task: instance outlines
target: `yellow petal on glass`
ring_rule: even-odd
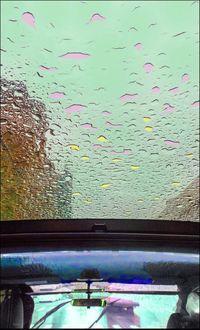
[[[186,156],[185,157],[189,158],[189,159],[193,158],[193,153],[188,153],[184,155]]]
[[[141,167],[138,165],[131,165],[131,169],[135,171],[139,169]]]
[[[173,181],[172,184],[173,187],[179,187],[180,186],[180,182],[178,181]]]
[[[84,200],[84,203],[89,204],[93,203],[92,202],[92,200],[91,199],[88,199]]]
[[[149,117],[143,117],[144,122],[146,123],[151,121],[152,119]]]
[[[86,161],[90,159],[90,157],[85,155],[81,157],[81,161],[82,160]]]
[[[153,130],[154,129],[150,126],[146,126],[145,129],[146,132],[152,132]]]
[[[67,145],[69,146],[71,150],[75,151],[79,151],[80,149],[80,147],[78,145],[74,144],[69,144],[71,145]]]
[[[107,138],[106,137],[101,135],[102,136],[100,136],[96,139],[101,142],[106,142],[107,140]]]
[[[139,204],[140,203],[143,203],[145,201],[142,199],[138,199]]]
[[[112,185],[112,183],[103,183],[105,184],[101,184],[100,187],[105,189],[111,187]]]
[[[155,197],[154,200],[159,200],[161,198],[159,197]]]
[[[113,163],[121,162],[123,160],[120,158],[115,158],[113,159],[112,160]]]
[[[79,192],[76,192],[72,193],[72,196],[80,196],[82,194]]]

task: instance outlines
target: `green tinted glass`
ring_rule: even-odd
[[[198,124],[199,112],[198,89],[198,1],[2,1],[2,33],[1,54],[2,60],[1,171],[1,216],[2,220],[68,218],[111,218],[184,220],[193,221],[198,220],[198,161],[199,139]]]

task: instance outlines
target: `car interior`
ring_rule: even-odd
[[[144,328],[154,327],[161,328],[199,328],[199,258],[198,249],[199,237],[198,233],[199,223],[184,223],[174,222],[174,226],[169,228],[165,221],[155,220],[149,230],[149,221],[142,221],[113,220],[96,221],[90,220],[84,225],[84,220],[69,221],[57,220],[49,220],[45,223],[39,222],[36,228],[34,221],[21,221],[13,234],[12,222],[5,222],[1,235],[2,248],[1,267],[1,328],[89,328],[94,327],[113,328],[117,326],[123,328],[131,327]],[[163,314],[164,309],[168,310]],[[72,310],[74,319],[72,320]]]

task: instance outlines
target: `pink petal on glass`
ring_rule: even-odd
[[[67,113],[76,113],[81,111],[85,108],[87,107],[84,105],[78,104],[74,104],[64,109]]]
[[[173,111],[174,107],[167,103],[165,104],[164,105],[164,112],[169,113]]]
[[[61,57],[67,59],[71,59],[80,60],[88,58],[91,55],[87,53],[77,52],[70,52],[65,54],[64,54],[59,57]]]
[[[33,27],[35,27],[35,18],[33,14],[29,12],[24,12],[22,15],[22,19],[24,22],[25,23]]]
[[[167,145],[174,147],[178,147],[180,144],[180,142],[176,141],[168,140],[164,140],[164,143]]]
[[[142,50],[142,44],[141,43],[137,43],[133,46],[138,50]]]
[[[114,298],[109,297],[105,299],[107,300],[106,301],[109,306],[109,304],[113,304],[116,301],[116,302],[115,306],[121,306],[119,307],[123,306],[125,308],[133,308],[139,306],[139,303],[135,302],[131,300],[123,299],[119,299],[117,302],[116,299],[117,298],[112,297]],[[117,288],[114,285],[110,286],[109,285],[109,290],[111,290],[110,287],[115,291],[116,289]],[[133,323],[135,324],[139,322],[137,322],[137,321]],[[139,326],[139,324],[137,324],[137,329]],[[120,291],[120,289],[118,286],[118,290]]]
[[[168,90],[168,91],[174,95],[176,95],[178,91],[178,87],[175,87]]]
[[[130,149],[125,149],[122,151],[117,151],[113,150],[109,153],[112,154],[123,154],[127,155],[131,153],[132,150]]]
[[[127,93],[121,96],[120,97],[121,101],[125,102],[131,100],[132,100],[139,94],[129,94]]]
[[[55,67],[47,67],[42,65],[38,68],[42,69],[40,70],[53,71],[58,69]]]
[[[112,154],[121,154],[121,152],[118,152],[113,150],[108,153]]]
[[[99,149],[111,148],[111,146],[106,146],[98,144],[93,144],[92,146],[94,147],[92,148]]]
[[[104,111],[103,110],[102,115],[107,116],[112,115],[112,113],[108,111]]]
[[[183,74],[181,79],[183,83],[184,82],[187,82],[189,79],[189,75],[187,74]]]
[[[154,67],[154,65],[150,63],[145,63],[143,67],[144,67],[144,71],[147,73],[153,72],[152,71]]]
[[[65,96],[65,93],[61,92],[56,92],[49,94],[49,98],[57,99],[61,98]]]
[[[130,149],[124,149],[122,153],[123,154],[127,155],[131,153],[132,150]]]
[[[113,124],[109,122],[106,122],[106,127],[111,128],[124,126],[121,124]]]
[[[192,107],[197,108],[199,107],[199,103],[200,103],[199,101],[196,101],[192,103]]]
[[[82,128],[89,129],[95,129],[97,128],[93,126],[93,125],[89,123],[85,123],[80,125]]]
[[[154,86],[152,89],[152,92],[155,93],[159,93],[160,92],[160,88],[158,86]]]
[[[101,21],[107,18],[105,18],[105,17],[97,13],[96,13],[93,15],[92,16],[90,20],[90,21],[94,21],[92,22],[97,21]]]

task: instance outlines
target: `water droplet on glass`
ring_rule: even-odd
[[[54,71],[58,69],[55,67],[47,67],[43,65],[40,65],[39,69],[40,67],[40,70],[47,71]]]

